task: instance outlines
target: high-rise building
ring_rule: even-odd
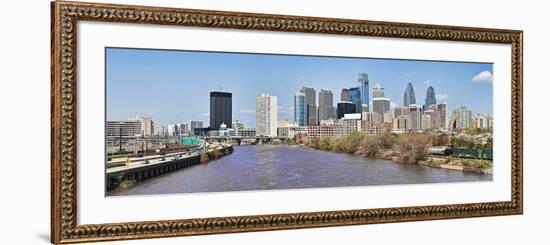
[[[478,114],[474,117],[473,118],[473,122],[475,122],[475,125],[472,125],[472,127],[477,128],[488,128],[492,127],[492,115],[490,114]]]
[[[406,106],[407,106],[411,104],[416,104],[416,100],[414,91],[412,83],[409,82],[407,85],[404,95],[404,100],[403,105]]]
[[[364,73],[359,73],[358,76],[358,82],[360,90],[361,96],[361,105],[366,105],[367,107],[367,111],[369,111],[369,110],[368,106],[370,102],[369,93],[369,85],[368,74]]]
[[[321,90],[319,93],[319,100],[318,119],[319,121],[323,120],[334,119],[336,118],[335,113],[335,109],[333,105],[333,94],[331,91],[327,90]]]
[[[390,111],[390,100],[389,98],[379,97],[374,97],[373,100],[373,112],[375,112],[382,116],[382,121],[384,120],[383,116],[386,112]]]
[[[294,120],[298,127],[299,126],[306,126],[307,122],[307,109],[306,96],[305,94],[301,92],[297,92],[294,97]]]
[[[350,101],[350,98],[349,89],[345,88],[343,88],[340,95],[340,101]]]
[[[423,108],[424,110],[428,110],[428,109],[430,105],[434,105],[436,104],[436,100],[434,88],[431,86],[429,86],[427,90],[425,101],[425,104]]]
[[[439,129],[446,129],[447,127],[447,103],[437,104],[437,108],[439,115]]]
[[[210,128],[214,129],[218,129],[222,123],[226,124],[230,129],[232,121],[232,94],[227,92],[219,92],[213,91],[215,92],[210,92]]]
[[[151,117],[145,117],[137,116],[135,117],[126,119],[131,121],[135,120],[140,121],[141,125],[141,130],[140,134],[144,136],[149,136],[154,134],[154,123]]]
[[[277,96],[271,96],[266,93],[261,93],[260,96],[256,97],[256,135],[261,136],[266,136],[277,137]]]
[[[106,129],[106,136],[109,137],[135,137],[136,135],[140,135],[142,131],[141,127],[142,123],[138,120],[121,120],[119,121],[107,121],[105,131]]]
[[[339,103],[337,103],[337,118],[339,119],[343,118],[345,114],[348,114],[357,113],[356,109],[356,105],[354,103],[347,101],[343,101]]]
[[[383,98],[384,96],[384,89],[380,84],[378,81],[373,87],[373,101],[376,98]]]
[[[431,130],[433,127],[432,122],[432,114],[426,114],[426,113],[422,115],[422,130]]]
[[[194,135],[194,132],[196,128],[203,128],[203,122],[201,121],[190,121],[189,126],[190,124],[190,134],[193,135]]]
[[[305,94],[307,113],[307,120],[306,124],[309,125],[317,125],[318,122],[317,117],[316,95],[316,92],[314,88],[304,87],[299,91]]]
[[[357,113],[362,111],[361,92],[361,91],[359,87],[352,87],[354,88],[345,89],[347,88],[342,89],[341,98],[340,100],[343,101],[351,102],[351,103],[355,104]]]
[[[167,125],[167,133],[169,136],[173,136],[177,135],[177,125],[173,124],[169,124],[171,125]]]
[[[415,104],[411,104],[407,107],[409,107],[410,127],[410,129],[415,130],[420,130],[422,127],[422,113],[421,108],[419,105]]]
[[[176,135],[188,135],[190,133],[189,130],[189,125],[185,123],[180,123],[176,124],[177,129],[176,130]]]
[[[455,109],[451,115],[449,125],[451,129],[462,129],[471,128],[472,118],[472,113],[467,107],[463,106],[461,108]]]

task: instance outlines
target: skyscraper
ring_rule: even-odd
[[[463,106],[461,108],[455,109],[451,115],[450,124],[450,128],[453,129],[460,129],[471,128],[472,117],[472,113],[471,112],[467,107]]]
[[[319,103],[318,116],[319,121],[324,120],[332,119],[336,119],[335,114],[335,109],[333,105],[333,93],[329,90],[321,90],[319,93]]]
[[[379,97],[374,97],[373,100],[373,112],[374,112],[378,113],[381,117],[382,120],[384,120],[383,116],[385,112],[391,111],[390,110],[390,100],[389,98]]]
[[[294,97],[294,120],[297,126],[306,126],[307,120],[307,111],[306,96],[305,94],[301,92],[297,92]]]
[[[349,89],[345,88],[343,88],[340,95],[340,101],[350,101],[350,98]]]
[[[404,95],[404,100],[403,105],[406,106],[410,105],[411,104],[416,104],[416,102],[414,90],[412,85],[413,84],[409,82],[407,85]]]
[[[220,125],[224,122],[230,129],[232,121],[232,94],[227,92],[210,92],[210,128],[219,129]]]
[[[256,136],[269,136],[273,137],[277,136],[277,97],[265,93],[261,93],[256,99]]]
[[[369,110],[368,106],[370,102],[369,93],[369,85],[368,74],[364,73],[359,73],[358,76],[358,82],[360,90],[361,96],[361,103],[362,107],[363,105],[367,106],[367,109],[365,110],[369,111]],[[360,110],[363,111],[363,110],[364,109]]]
[[[380,84],[378,81],[373,87],[373,99],[375,98],[379,98],[384,97],[384,89]]]
[[[359,87],[354,87],[348,89],[346,88],[342,89],[341,96],[341,101],[346,101],[355,104],[357,113],[362,111],[361,92],[361,91]]]
[[[442,129],[446,129],[447,127],[447,104],[443,103],[437,105],[437,109],[440,117],[439,118],[439,128]]]
[[[299,91],[305,94],[306,105],[307,111],[306,110],[307,115],[307,119],[306,124],[309,125],[317,125],[318,120],[317,119],[317,115],[316,96],[316,92],[314,88],[304,87]]]
[[[422,127],[422,118],[421,107],[418,105],[414,104],[410,104],[409,107],[410,128],[410,129],[415,130],[420,130]]]
[[[194,132],[196,128],[203,128],[203,122],[201,121],[190,121],[189,126],[190,124],[190,131],[191,135],[194,135]]]
[[[425,101],[425,105],[424,105],[423,109],[426,110],[428,109],[430,105],[435,105],[436,103],[435,92],[433,87],[431,86],[429,86],[427,90]]]

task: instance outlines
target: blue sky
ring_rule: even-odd
[[[391,99],[393,105],[403,103],[403,95],[408,81],[412,82],[415,92],[417,104],[423,105],[428,85],[434,87],[438,103],[447,102],[450,114],[453,109],[462,106],[468,106],[474,113],[492,113],[493,100],[492,83],[493,64],[483,63],[475,63],[357,58],[228,53],[115,48],[107,48],[106,55],[107,120],[117,120],[138,115],[152,117],[157,125],[184,123],[190,120],[202,120],[207,127],[209,120],[209,91],[233,92],[233,120],[245,121],[246,127],[255,127],[255,98],[262,92],[277,96],[279,108],[278,119],[293,119],[293,95],[303,86],[314,87],[319,93],[320,89],[331,90],[334,95],[334,104],[339,103],[341,89],[357,86],[358,73],[367,73],[369,77],[372,97],[372,86],[378,81],[385,90],[385,96]]]

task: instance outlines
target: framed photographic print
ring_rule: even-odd
[[[56,1],[51,3],[52,19],[52,75],[51,243],[66,243],[367,224],[519,214],[523,212],[522,179],[522,31],[510,30],[296,16]]]

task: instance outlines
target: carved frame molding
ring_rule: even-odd
[[[74,2],[56,1],[51,4],[51,154],[51,243],[66,243],[179,236],[254,231],[382,223],[426,220],[523,214],[523,107],[522,103],[523,83],[523,31],[464,27],[355,20],[216,11]],[[511,44],[512,111],[511,118],[512,128],[511,197],[512,201],[368,209],[226,217],[101,224],[77,225],[77,181],[76,176],[77,160],[77,102],[77,25],[78,21],[122,22],[127,23],[191,26],[203,27],[331,34],[473,42]]]

